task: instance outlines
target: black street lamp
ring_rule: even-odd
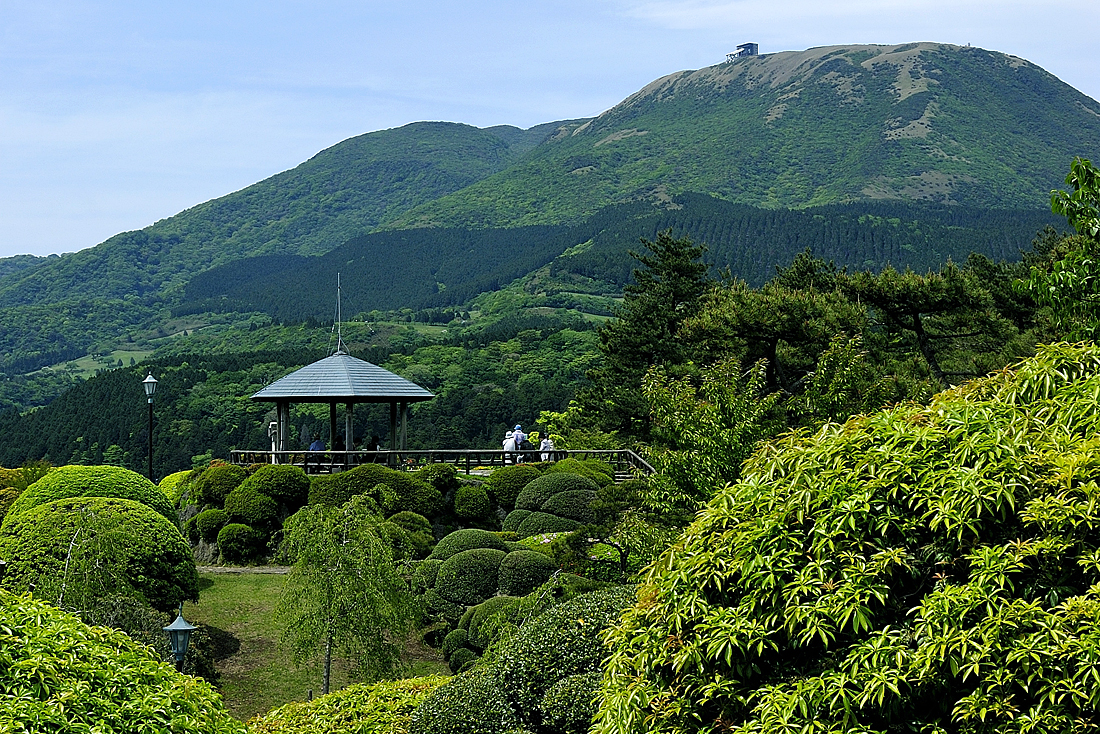
[[[150,372],[142,382],[148,401],[148,478],[153,483],[153,395],[156,389],[157,381]]]
[[[168,633],[171,651],[176,661],[176,671],[183,673],[183,665],[191,634],[197,627],[190,624],[182,617],[183,602],[181,602],[177,618],[168,626],[162,629]]]

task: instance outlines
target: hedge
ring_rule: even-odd
[[[411,715],[407,734],[503,734],[519,727],[520,722],[505,698],[498,677],[488,670],[474,669],[458,675],[429,694]]]
[[[8,590],[20,593],[34,589],[37,594],[55,600],[61,595],[62,583],[67,584],[66,607],[82,608],[110,595],[136,596],[161,611],[173,610],[183,600],[198,600],[198,578],[190,546],[175,525],[148,507],[133,500],[101,497],[71,497],[46,503],[12,518],[0,534],[0,557],[8,562],[2,583]]]
[[[459,487],[461,481],[458,477],[457,469],[453,465],[441,463],[433,463],[420,469],[416,473],[416,477],[438,490],[442,497],[454,491]]]
[[[546,725],[555,731],[564,734],[587,734],[596,711],[595,696],[600,680],[600,672],[588,673],[568,676],[551,685],[537,707]]]
[[[180,519],[172,504],[158,488],[143,476],[125,468],[112,466],[64,466],[50,472],[30,485],[13,503],[6,516],[2,527],[6,527],[15,517],[32,508],[60,499],[79,497],[110,497],[136,501],[150,508],[167,519],[178,528]]]
[[[379,464],[365,464],[354,469],[336,474],[319,481],[316,477],[311,483],[309,493],[309,504],[324,504],[336,507],[345,504],[352,496],[365,494],[375,499],[385,512],[407,510],[426,516],[437,514],[442,506],[442,495],[440,491],[416,475],[391,469]],[[384,502],[382,497],[376,496],[375,489],[380,483],[389,487],[395,495],[391,503]]]
[[[192,495],[193,504],[204,505],[223,506],[229,493],[238,487],[249,475],[243,467],[229,464],[213,464],[208,467],[195,479]]]
[[[264,533],[269,533],[277,527],[278,506],[275,500],[243,484],[229,493],[225,500],[224,510],[232,522],[248,525],[259,532]]]
[[[299,466],[265,464],[260,466],[241,484],[239,488],[248,488],[273,499],[291,514],[307,503],[310,486],[310,479]]]
[[[580,460],[570,457],[550,465],[546,470],[546,474],[559,473],[570,473],[586,477],[593,480],[600,488],[614,483],[614,470],[607,464],[597,459]]]
[[[10,486],[8,487],[0,487],[0,522],[5,517],[11,506],[20,495],[22,490]]]
[[[455,513],[459,518],[468,519],[483,519],[489,517],[491,510],[491,503],[487,490],[481,485],[463,485],[458,488],[455,495],[454,504]]]
[[[490,548],[506,552],[508,549],[505,541],[495,534],[489,531],[478,529],[462,529],[449,534],[439,541],[429,557],[434,559],[445,560],[457,553],[478,548]]]
[[[245,564],[255,560],[263,548],[264,536],[246,524],[236,523],[231,523],[224,526],[219,532],[217,538],[218,548],[221,554],[223,562],[233,564]]]
[[[16,596],[0,589],[0,649],[3,660],[3,693],[0,697],[0,721],[5,732],[94,732],[98,734],[128,734],[141,731],[170,731],[176,734],[245,734],[245,727],[228,714],[219,695],[203,680],[176,673],[172,665],[155,659],[150,649],[114,630],[86,625],[75,616],[58,610],[38,599]]]
[[[485,650],[493,640],[490,636],[492,629],[486,629],[485,623],[498,615],[509,621],[515,622],[514,617],[520,606],[520,599],[514,596],[495,596],[472,608],[467,629],[469,645],[479,650]]]
[[[518,532],[523,537],[548,533],[554,533],[571,532],[581,525],[576,521],[541,512],[532,512],[519,525]]]
[[[515,509],[508,513],[502,525],[502,530],[506,532],[513,532],[519,535],[519,528],[523,520],[531,514],[531,510],[525,510]]]
[[[450,624],[456,623],[466,610],[465,606],[451,601],[443,597],[433,588],[428,588],[423,595],[424,606],[429,619],[433,621],[445,621]]]
[[[515,508],[517,496],[527,484],[541,476],[541,473],[535,466],[521,464],[520,465],[508,466],[497,469],[488,477],[487,483],[489,491],[496,503],[506,509]]]
[[[401,526],[408,532],[412,534],[420,533],[431,537],[433,532],[431,523],[427,518],[420,514],[410,511],[400,511],[387,518],[389,521]]]
[[[459,648],[467,646],[469,637],[466,629],[459,628],[453,630],[445,636],[441,648],[441,652],[445,658],[449,659],[454,652]]]
[[[0,488],[13,487],[19,482],[22,477],[22,469],[11,469],[0,467]]]
[[[229,523],[230,519],[228,515],[224,510],[216,508],[212,508],[199,513],[193,520],[193,526],[198,537],[202,540],[208,543],[212,543],[216,542],[219,531]]]
[[[398,561],[412,558],[415,552],[413,544],[407,531],[395,523],[385,521],[377,525],[375,531],[378,535],[390,548],[393,560]]]
[[[521,550],[508,553],[502,561],[499,570],[498,585],[501,593],[510,596],[524,596],[547,581],[557,568],[548,555],[532,550]]]
[[[544,505],[552,496],[563,492],[588,490],[594,494],[598,491],[599,487],[595,482],[588,478],[580,475],[568,473],[551,473],[542,476],[528,484],[516,499],[516,509],[537,510],[543,509]]]
[[[590,506],[596,495],[592,491],[585,489],[579,490],[570,490],[557,493],[544,502],[541,508],[543,512],[575,520],[583,524],[594,522],[594,515]]]
[[[446,560],[440,568],[436,579],[435,590],[440,596],[456,604],[467,605],[478,604],[496,593],[498,582],[498,570],[506,552],[489,548],[478,548],[457,553]]]

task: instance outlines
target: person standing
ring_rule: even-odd
[[[541,461],[546,462],[551,460],[552,453],[555,449],[553,442],[548,433],[542,440],[539,447],[541,452]]]
[[[517,445],[515,439],[515,435],[513,431],[508,431],[505,436],[502,446],[504,452],[503,457],[503,464],[515,463],[515,453]]]

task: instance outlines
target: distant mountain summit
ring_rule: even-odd
[[[1040,206],[1061,182],[1072,155],[1096,156],[1100,149],[1100,104],[1022,58],[976,48],[930,43],[835,46],[739,58],[699,70],[678,72],[658,79],[592,120],[564,126],[523,160],[505,170],[393,219],[389,227],[457,225],[475,222],[500,226],[566,221],[604,205],[640,198],[660,199],[688,191],[703,192],[748,205],[796,207],[863,200],[887,199],[1004,208]]]

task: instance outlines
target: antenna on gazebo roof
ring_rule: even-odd
[[[338,273],[336,308],[336,316],[334,329],[337,333],[337,346],[336,351],[332,354],[348,354],[347,350],[342,340],[342,313],[341,296],[340,273]]]

